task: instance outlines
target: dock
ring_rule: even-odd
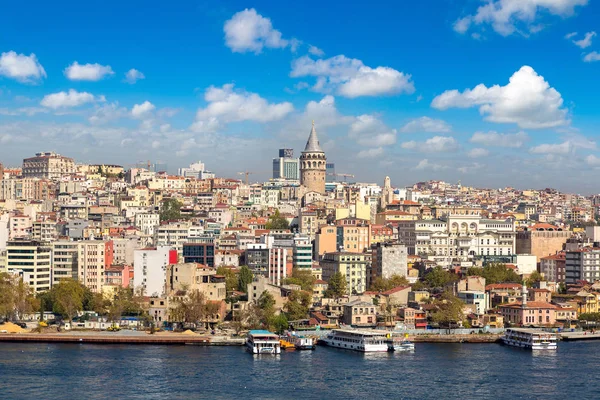
[[[600,340],[600,333],[580,332],[567,332],[563,333],[560,333],[561,340],[566,341],[579,341]]]
[[[439,335],[431,335],[424,334],[420,335],[415,335],[410,337],[410,340],[416,343],[497,343],[500,339],[501,335],[495,334],[461,334]]]
[[[144,335],[94,334],[85,334],[81,335],[71,334],[46,334],[23,333],[19,334],[0,334],[0,342],[58,343],[100,344],[117,344],[140,345],[186,345],[209,346],[244,346],[244,339],[215,338],[206,336],[176,335],[152,335],[148,334]]]

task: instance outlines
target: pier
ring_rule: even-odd
[[[561,340],[566,341],[573,341],[596,340],[600,340],[600,333],[582,332],[565,332],[567,333],[562,333],[560,334]]]
[[[209,346],[242,346],[244,343],[244,339],[233,339],[221,337],[196,336],[179,334],[165,335],[149,335],[151,334],[139,335],[99,334],[46,334],[23,333],[19,334],[0,334],[0,342],[10,342],[51,343],[110,344],[145,345],[186,345]]]

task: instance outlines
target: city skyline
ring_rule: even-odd
[[[54,151],[82,162],[130,165],[147,159],[168,164],[172,172],[199,159],[220,176],[237,177],[237,171],[254,171],[253,181],[270,178],[272,161],[279,148],[291,148],[300,155],[314,119],[322,146],[337,172],[355,174],[356,180],[381,183],[387,174],[396,188],[432,178],[479,187],[550,187],[587,194],[599,192],[593,182],[600,160],[596,142],[597,102],[592,95],[600,86],[594,78],[600,65],[600,48],[593,16],[599,5],[585,0],[530,1],[510,8],[506,0],[496,0],[486,4],[468,1],[433,7],[428,0],[417,5],[390,5],[374,11],[352,4],[322,8],[309,3],[292,14],[283,6],[267,2],[196,5],[188,3],[175,9],[149,10],[139,19],[137,2],[118,6],[109,2],[103,10],[90,10],[77,2],[59,12],[41,3],[26,26],[9,17],[0,29],[0,159],[8,167],[40,151]],[[21,5],[9,5],[5,9],[7,16],[24,12]],[[108,32],[102,25],[103,18],[115,17]],[[345,26],[331,26],[341,18],[351,22]]]

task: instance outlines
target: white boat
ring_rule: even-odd
[[[394,352],[396,351],[400,352],[407,351],[414,351],[415,347],[414,343],[408,340],[408,334],[403,338],[395,338],[391,336],[386,340],[388,347],[388,351]]]
[[[388,352],[388,346],[386,342],[386,338],[389,333],[385,331],[369,330],[336,329],[326,335],[326,337],[321,340],[322,343],[331,347],[364,352]]]
[[[251,330],[248,334],[246,342],[246,346],[248,351],[253,354],[281,354],[281,346],[280,341],[278,335],[268,331],[264,330]]]
[[[557,350],[557,337],[555,334],[534,329],[526,328],[510,328],[506,330],[502,340],[504,344],[511,346],[535,350]]]
[[[310,338],[298,335],[293,334],[289,337],[293,344],[294,343],[296,351],[297,350],[314,350],[315,348],[315,342],[313,338]]]

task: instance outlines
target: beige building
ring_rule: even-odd
[[[35,292],[43,292],[51,289],[51,248],[42,245],[40,242],[27,240],[16,240],[7,242],[6,255],[6,271],[20,275],[25,283]]]
[[[314,126],[314,122],[305,148],[300,157],[300,184],[306,188],[307,192],[316,192],[321,194],[325,194],[326,170],[326,158],[325,154],[321,148]]]
[[[339,272],[346,277],[347,289],[347,294],[362,293],[366,290],[367,280],[366,273],[367,267],[370,263],[371,255],[366,253],[342,252],[326,253],[321,261],[323,281],[329,281],[334,274]]]
[[[315,242],[315,253],[319,258],[326,253],[332,253],[337,251],[337,227],[332,225],[324,225],[319,228],[317,235],[316,233]]]
[[[75,164],[73,159],[51,152],[45,152],[43,153],[36,153],[36,157],[27,158],[23,160],[22,175],[25,178],[58,179],[63,176],[75,173]]]
[[[348,325],[357,326],[357,327],[376,326],[377,322],[377,314],[376,307],[371,303],[360,300],[356,300],[343,305],[343,322]]]
[[[171,294],[184,290],[197,290],[204,294],[206,300],[216,301],[225,299],[227,295],[226,290],[225,278],[216,274],[216,269],[199,264],[193,263],[182,263],[178,264],[171,264],[167,266],[167,293]]]
[[[106,268],[112,265],[113,257],[113,241],[80,241],[78,244],[78,255],[77,259],[78,267],[78,271],[77,275],[80,282],[90,289],[93,293],[102,293],[103,287],[105,283],[105,272]]]
[[[540,258],[555,254],[560,251],[562,251],[565,244],[572,235],[572,231],[565,231],[561,228],[545,223],[539,223],[516,233],[516,250],[517,254],[531,254],[536,256],[538,263]]]

